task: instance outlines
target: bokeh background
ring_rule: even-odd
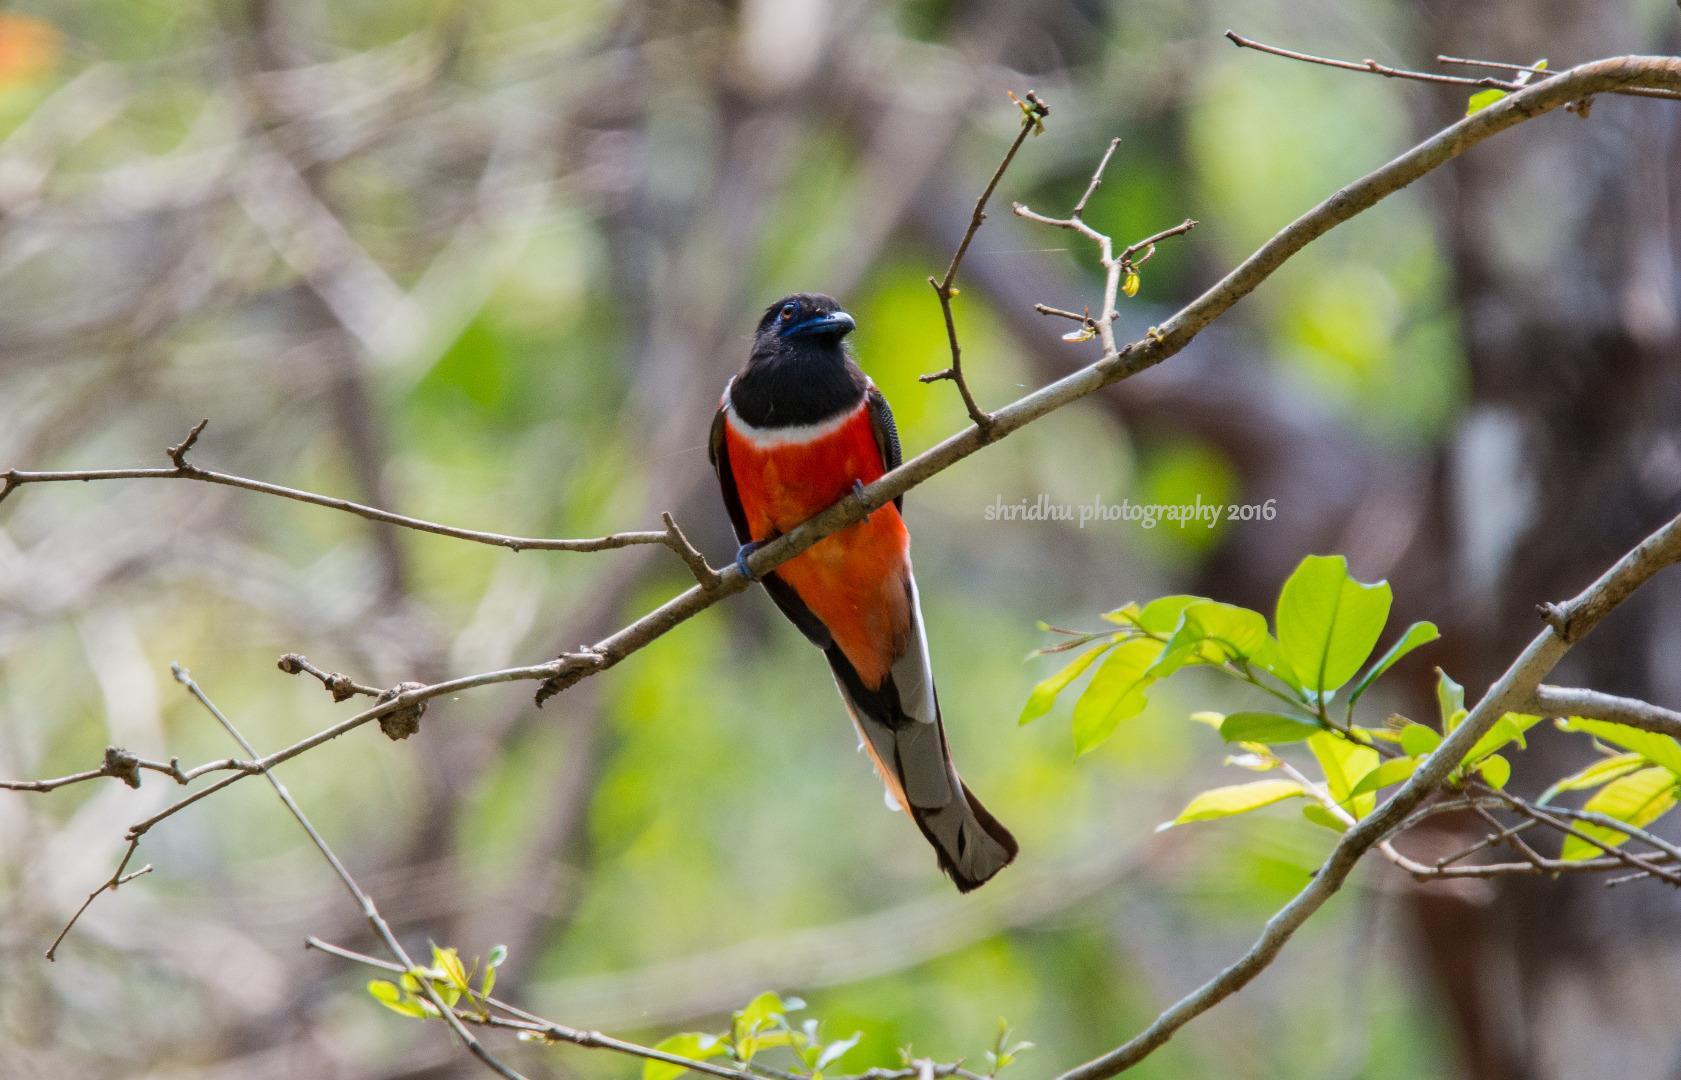
[[[1195,216],[1203,224],[1152,260],[1121,328],[1136,337],[1312,204],[1464,112],[1465,93],[1307,67],[1231,48],[1223,29],[1327,54],[1428,67],[1436,52],[1553,64],[1681,47],[1681,12],[1667,0],[1226,0],[634,3],[33,0],[0,11],[0,465],[33,468],[143,466],[205,415],[200,463],[486,530],[556,536],[650,527],[669,508],[717,561],[734,549],[705,459],[706,424],[765,303],[796,288],[837,293],[857,316],[856,354],[894,404],[908,450],[921,450],[966,422],[955,392],[915,377],[943,365],[943,330],[929,286],[1019,118],[1004,91],[1037,88],[1053,105],[1048,134],[1025,146],[964,269],[958,321],[977,394],[997,405],[1094,357],[1030,307],[1094,302],[1097,267],[1076,238],[1013,220],[1009,201],[1066,212],[1110,136],[1124,140],[1088,218],[1124,241]],[[1681,116],[1658,102],[1603,98],[1585,121],[1561,112],[1502,136],[1310,247],[1178,358],[966,460],[907,499],[931,644],[958,761],[1025,850],[1018,865],[973,897],[956,896],[860,757],[821,660],[758,594],[724,603],[538,712],[524,684],[437,701],[406,744],[363,730],[281,771],[408,943],[511,948],[498,991],[553,1019],[643,1039],[712,1026],[762,988],[802,995],[834,1036],[865,1032],[844,1067],[898,1064],[898,1049],[977,1062],[1001,1015],[1036,1044],[1016,1075],[1044,1076],[1118,1042],[1238,953],[1329,849],[1332,837],[1289,811],[1154,834],[1192,792],[1233,779],[1214,735],[1185,714],[1243,701],[1219,683],[1182,679],[1097,752],[1075,760],[1065,711],[1018,729],[1043,620],[1083,626],[1121,602],[1187,589],[1264,608],[1302,554],[1346,552],[1358,576],[1394,582],[1397,616],[1441,622],[1445,640],[1407,663],[1385,708],[1420,709],[1433,663],[1478,691],[1534,630],[1533,603],[1568,594],[1681,504]],[[0,776],[37,778],[90,767],[107,744],[195,763],[234,749],[168,675],[180,660],[265,751],[325,726],[346,709],[273,665],[288,650],[380,686],[541,660],[608,631],[688,584],[668,551],[514,555],[203,484],[143,483],[25,488],[0,508]],[[178,794],[154,774],[138,792],[113,782],[0,799],[0,1075],[24,1077],[456,1077],[476,1072],[441,1030],[391,1015],[362,991],[368,972],[300,948],[307,934],[377,952],[360,914],[264,785],[247,782],[159,827],[140,850],[155,872],[95,904],[50,966],[40,951],[122,851],[122,830]],[[1417,886],[1368,866],[1261,979],[1136,1070],[1145,1077],[1681,1076],[1677,898],[1660,885]],[[1560,681],[1681,702],[1677,582],[1659,581],[1575,654]],[[985,506],[1046,494],[1056,502],[1276,501],[1276,519],[1214,528],[984,521]],[[629,1058],[496,1042],[532,1077],[635,1076]],[[1586,751],[1542,738],[1517,761],[1518,785],[1540,786]]]

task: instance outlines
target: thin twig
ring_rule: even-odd
[[[984,432],[991,427],[992,417],[979,406],[968,385],[962,370],[960,345],[955,325],[951,301],[957,294],[954,284],[961,264],[974,237],[986,218],[986,206],[1016,154],[1029,135],[1043,131],[1043,118],[1049,114],[1049,106],[1032,91],[1028,91],[1024,101],[1018,101],[1023,117],[1019,130],[976,202],[969,224],[956,249],[942,279],[927,278],[939,300],[946,329],[951,356],[951,365],[940,371],[919,376],[922,383],[949,379],[955,383],[973,423]]]
[[[1119,256],[1114,254],[1112,238],[1088,225],[1082,216],[1090,199],[1102,182],[1106,170],[1119,144],[1120,139],[1111,139],[1084,191],[1067,218],[1053,218],[1039,213],[1020,203],[1014,204],[1013,211],[1019,217],[1045,225],[1077,232],[1097,245],[1100,263],[1105,271],[1105,284],[1100,315],[1094,318],[1088,314],[1077,316],[1068,311],[1036,303],[1035,309],[1041,313],[1080,321],[1085,329],[1083,334],[1070,335],[1069,340],[1078,341],[1097,336],[1105,353],[1112,353],[1117,349],[1113,326],[1117,314],[1116,303],[1124,284],[1129,296],[1136,291],[1138,267],[1154,255],[1156,242],[1187,233],[1199,223],[1193,219],[1187,219],[1178,225],[1161,231],[1125,248]],[[1141,251],[1145,254],[1136,260],[1132,257]]]
[[[286,653],[279,658],[277,665],[280,670],[289,674],[307,674],[318,680],[338,703],[357,695],[369,696],[377,699],[384,692],[378,688],[360,684],[340,673],[324,671],[312,664],[300,653]]]
[[[167,449],[172,466],[152,468],[50,471],[9,470],[0,474],[0,500],[25,484],[119,480],[124,479],[189,480],[237,488],[349,513],[363,518],[421,532],[520,551],[527,550],[593,552],[646,544],[673,546],[668,531],[630,531],[589,538],[571,539],[524,537],[455,527],[388,511],[347,500],[203,468],[186,461],[184,457],[206,425],[201,421],[182,442]]]
[[[108,891],[114,892],[124,884],[140,876],[152,871],[153,867],[148,864],[131,873],[124,873],[137,850],[139,839],[134,837],[130,842],[111,877],[96,888],[90,893],[63,927],[43,955],[49,962],[56,960],[56,951],[82,916],[97,897]]]
[[[1492,76],[1472,77],[1456,76],[1392,67],[1370,59],[1355,61],[1320,56],[1263,43],[1227,30],[1225,36],[1240,48],[1247,48],[1292,60],[1390,78],[1437,84],[1494,89],[1515,92],[1543,79],[1560,74],[1537,66],[1473,60],[1442,56],[1437,57],[1438,63],[1485,67],[1528,74],[1516,79],[1504,80]],[[1656,88],[1614,87],[1601,92],[1615,94],[1681,100],[1681,93]]]
[[[281,780],[265,765],[262,772],[282,802],[362,910],[371,927],[405,971],[414,972],[418,967],[393,933],[370,896],[363,890],[312,823]],[[415,981],[469,1053],[505,1080],[524,1080],[521,1074],[501,1062],[468,1030],[440,994],[429,978],[419,977]],[[198,685],[180,664],[171,664],[174,677],[220,724],[251,758],[260,758],[255,749]]]

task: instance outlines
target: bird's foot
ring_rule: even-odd
[[[754,582],[759,580],[755,574],[749,569],[747,559],[764,545],[759,542],[750,542],[739,547],[734,562],[736,567],[747,581]]]
[[[864,485],[861,479],[855,479],[852,488],[852,493],[856,500],[861,504],[867,505],[864,494]]]

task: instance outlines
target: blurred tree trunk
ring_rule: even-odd
[[[1534,604],[1572,594],[1652,528],[1677,512],[1681,490],[1681,240],[1681,115],[1629,98],[1595,100],[1587,117],[1561,113],[1466,156],[1429,188],[1454,283],[1470,375],[1468,410],[1436,469],[1440,536],[1408,561],[1419,580],[1453,582],[1453,594],[1428,597],[1435,611],[1451,614],[1454,675],[1472,687],[1487,685],[1538,627]],[[1418,907],[1432,966],[1454,1004],[1469,1076],[1481,1078],[1674,1074],[1678,1046],[1672,1029],[1617,996],[1628,964],[1675,958],[1675,897],[1667,890],[1637,887],[1609,892],[1601,883],[1540,881],[1499,889],[1489,907],[1450,893],[1422,893]],[[1676,47],[1644,38],[1633,6],[1593,0],[1537,0],[1497,6],[1423,0],[1419,56],[1439,53],[1526,62],[1547,56],[1557,68],[1605,55]],[[1673,704],[1681,698],[1681,666],[1666,658],[1681,627],[1676,583],[1660,580],[1632,611],[1608,622],[1552,679]],[[1543,736],[1527,751],[1520,776],[1543,778],[1579,765],[1580,749]],[[1430,131],[1452,122],[1464,107],[1460,95],[1431,95],[1439,111],[1423,118]]]

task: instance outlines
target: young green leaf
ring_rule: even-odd
[[[1375,807],[1375,795],[1368,793],[1354,794],[1354,788],[1357,782],[1378,766],[1379,758],[1377,751],[1371,747],[1358,744],[1334,732],[1322,731],[1309,739],[1307,743],[1324,772],[1328,791],[1334,801],[1348,809],[1355,818],[1362,818]]]
[[[367,990],[372,997],[388,1008],[402,1015],[422,1019],[438,1015],[434,1006],[427,1002],[416,999],[402,991],[397,985],[385,980],[373,980],[367,983]]]
[[[1318,722],[1285,714],[1265,712],[1240,712],[1228,715],[1219,725],[1220,737],[1227,742],[1250,742],[1270,745],[1304,740],[1323,729]]]
[[[661,1041],[653,1048],[664,1053],[692,1060],[702,1061],[725,1054],[729,1045],[717,1035],[705,1033],[688,1032],[671,1036]],[[646,1060],[643,1065],[642,1080],[677,1080],[689,1071],[685,1066],[657,1060]]]
[[[1340,818],[1333,814],[1322,805],[1317,802],[1308,802],[1301,807],[1304,818],[1313,823],[1340,833],[1347,831],[1347,824]]]
[[[1676,805],[1676,775],[1667,768],[1655,766],[1642,769],[1618,778],[1605,785],[1584,804],[1584,809],[1604,814],[1638,828],[1644,828]],[[1564,837],[1560,858],[1573,861],[1595,857],[1601,852],[1594,844],[1574,835]],[[1575,828],[1614,848],[1627,839],[1627,835],[1615,829],[1588,822],[1574,822]]]
[[[1421,763],[1417,758],[1407,757],[1386,760],[1365,774],[1354,786],[1351,792],[1351,796],[1358,796],[1373,792],[1408,779]]]
[[[784,1016],[790,1009],[778,993],[766,991],[757,995],[745,1006],[734,1014],[735,1037],[737,1041],[762,1029],[773,1025],[776,1018]]]
[[[1425,725],[1410,721],[1401,729],[1400,738],[1403,751],[1410,756],[1415,757],[1426,755],[1434,751],[1443,739],[1439,733]]]
[[[1171,637],[1150,670],[1151,679],[1165,678],[1187,664],[1200,663],[1218,664],[1231,660],[1246,660],[1255,653],[1265,650],[1270,640],[1264,616],[1251,610],[1210,600],[1200,600],[1185,607]]]
[[[1478,764],[1477,769],[1485,782],[1497,789],[1504,789],[1511,776],[1511,766],[1509,760],[1499,753],[1489,755]]]
[[[1111,651],[1075,705],[1073,720],[1073,731],[1077,755],[1087,753],[1111,737],[1120,723],[1141,713],[1147,705],[1145,692],[1154,679],[1149,673],[1151,666],[1162,652],[1162,643],[1151,639],[1139,638],[1120,643]]]
[[[1371,654],[1387,620],[1393,594],[1387,582],[1361,583],[1350,576],[1344,556],[1307,556],[1284,584],[1277,604],[1276,625],[1283,656],[1308,690],[1321,693],[1337,690],[1351,678]]]
[[[1175,819],[1158,827],[1158,831],[1176,825],[1237,815],[1265,807],[1290,798],[1306,796],[1308,791],[1293,780],[1260,780],[1208,790],[1196,796]]]
[[[818,1070],[824,1069],[838,1060],[858,1044],[862,1037],[862,1032],[858,1032],[848,1038],[830,1043],[824,1047],[814,1063],[814,1068]]]
[[[1444,731],[1450,733],[1456,725],[1455,715],[1465,713],[1464,688],[1455,681],[1441,668],[1437,668],[1436,697]]]
[[[1480,91],[1470,96],[1466,113],[1467,117],[1481,110],[1508,96],[1508,92],[1497,88],[1488,88]]]
[[[1149,602],[1137,614],[1136,625],[1153,634],[1168,635],[1175,630],[1185,609],[1194,603],[1213,602],[1201,596],[1176,594],[1157,598]]]
[[[470,989],[466,972],[456,948],[442,948],[432,943],[433,966],[441,971],[444,978],[450,986],[458,991]]]
[[[1640,754],[1655,764],[1663,766],[1681,778],[1681,744],[1672,737],[1607,721],[1575,717],[1571,717],[1559,725],[1562,730],[1587,734],[1599,740]]]
[[[1524,733],[1540,721],[1538,716],[1508,712],[1502,715],[1462,759],[1461,767],[1469,767],[1510,743],[1516,742],[1520,748],[1526,748]]]
[[[1353,705],[1366,690],[1392,666],[1411,652],[1424,645],[1439,640],[1440,634],[1435,624],[1428,622],[1414,622],[1403,634],[1358,680],[1349,694],[1349,705]]]
[[[1538,800],[1538,804],[1545,804],[1562,792],[1597,787],[1628,773],[1645,764],[1646,760],[1641,754],[1631,752],[1601,759],[1572,774],[1561,779],[1548,788]]]
[[[1112,642],[1096,646],[1082,653],[1060,670],[1038,683],[1034,688],[1020,715],[1019,724],[1025,725],[1050,711],[1058,695],[1085,671],[1095,660],[1112,647]]]

